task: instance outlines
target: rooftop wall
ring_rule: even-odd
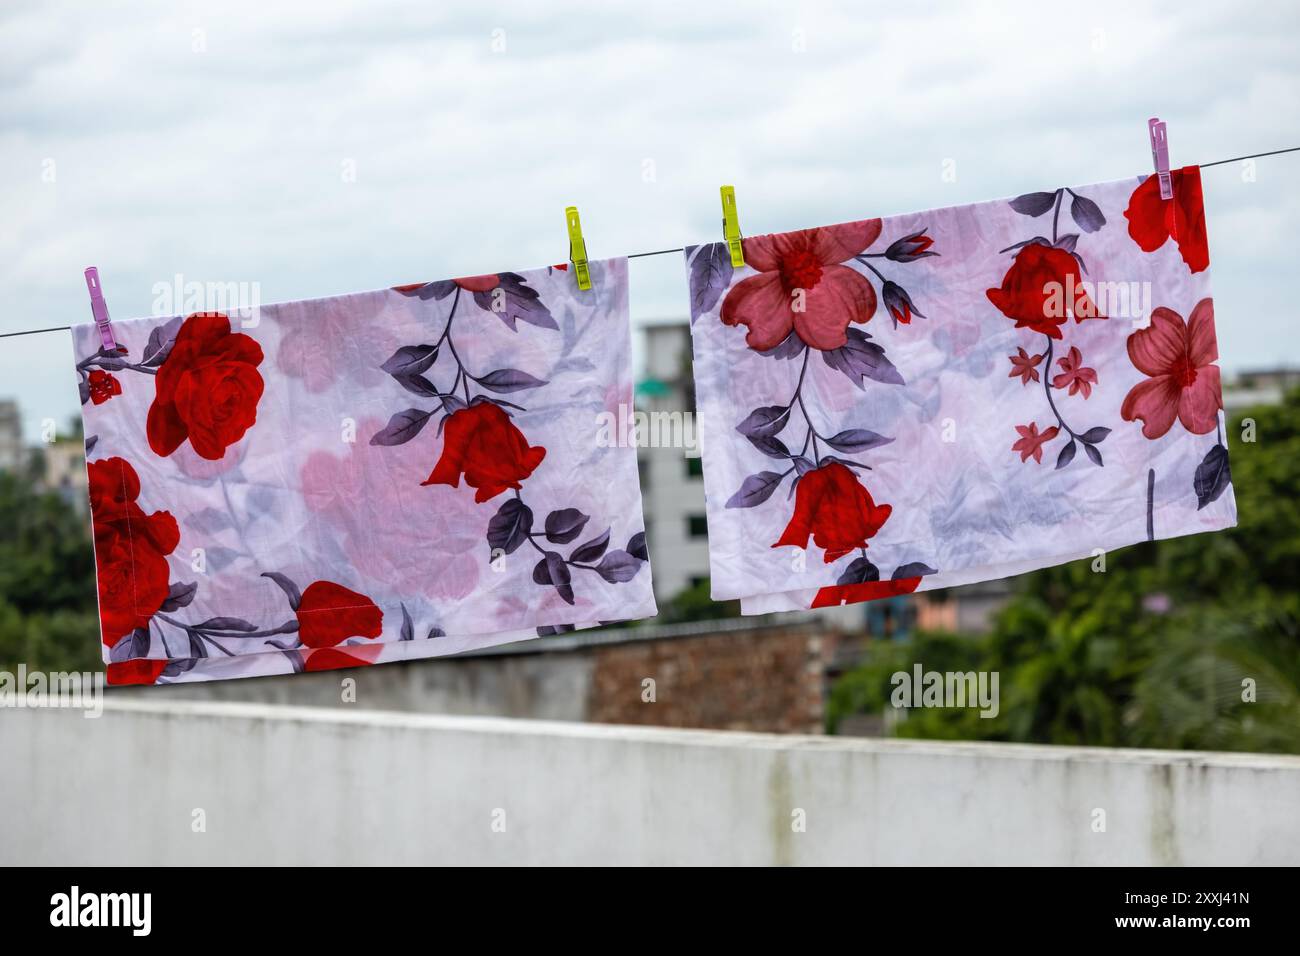
[[[1296,864],[1300,856],[1300,757],[846,739],[202,702],[115,700],[96,720],[74,711],[0,710],[0,863],[47,864],[547,864]]]

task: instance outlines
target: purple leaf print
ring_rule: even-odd
[[[860,452],[887,444],[895,440],[866,429],[858,428],[852,428],[840,432],[831,437],[824,439],[825,443],[838,450],[849,453]]]
[[[1020,196],[1010,201],[1011,208],[1020,214],[1035,217],[1042,215],[1051,209],[1055,202],[1056,192],[1032,192]]]
[[[822,352],[823,359],[827,365],[843,373],[859,388],[865,390],[861,380],[865,377],[886,384],[905,384],[902,376],[886,356],[883,348],[869,341],[870,337],[867,333],[851,328],[846,331],[848,340],[843,347]]]
[[[430,345],[401,346],[380,368],[394,376],[407,376],[418,375],[426,371],[432,366],[438,355],[438,347]]]
[[[1222,444],[1215,444],[1195,470],[1193,486],[1198,501],[1197,510],[1201,510],[1212,502],[1218,499],[1231,482],[1230,470],[1227,449]]]
[[[766,406],[755,409],[735,428],[740,434],[753,438],[760,438],[773,436],[782,431],[789,420],[790,414],[790,406]]]
[[[1098,231],[1106,222],[1105,218],[1097,204],[1090,199],[1071,192],[1073,198],[1071,206],[1071,216],[1075,222],[1084,232],[1091,233]]]
[[[279,572],[264,572],[260,575],[273,581],[284,593],[291,608],[296,612],[301,601],[301,594],[296,584],[285,575]]]
[[[574,592],[570,584],[570,574],[569,569],[563,558],[558,552],[545,552],[543,559],[533,568],[533,581],[538,584],[555,586],[561,598],[571,605],[575,603]]]
[[[549,542],[556,544],[566,544],[572,541],[578,536],[590,517],[573,508],[567,508],[549,512],[545,522],[545,534]]]
[[[595,568],[602,578],[611,583],[624,583],[634,578],[641,568],[642,562],[625,551],[617,550],[608,552]]]
[[[779,485],[784,476],[780,473],[769,471],[764,471],[747,477],[740,488],[725,504],[725,508],[746,508],[753,507],[767,500]]]
[[[156,327],[151,331],[142,354],[141,364],[146,367],[155,367],[162,364],[175,344],[175,338],[183,321],[182,317],[178,316],[161,325]]]
[[[177,582],[170,585],[168,595],[161,605],[160,610],[171,612],[187,606],[191,603],[197,590],[197,584],[193,582]]]
[[[484,387],[499,393],[508,393],[526,389],[537,388],[548,383],[520,370],[507,368],[494,370],[474,380]]]
[[[645,531],[634,534],[627,544],[627,551],[635,557],[643,561],[648,560],[648,554]]]
[[[507,499],[489,522],[487,533],[487,542],[492,549],[510,554],[527,541],[532,528],[533,518],[532,511],[518,499]]]
[[[371,438],[369,444],[385,446],[399,445],[411,440],[419,433],[433,413],[416,409],[408,409],[393,415],[387,426]]]
[[[892,577],[895,580],[913,577],[921,577],[937,573],[937,569],[929,566],[921,562],[913,562],[901,565],[894,571]]]
[[[603,534],[583,544],[574,550],[570,557],[570,561],[582,564],[590,563],[600,559],[607,549],[611,537],[608,528]]]
[[[730,284],[735,272],[726,243],[712,243],[699,246],[691,255],[690,266],[691,321],[714,308]]]
[[[513,331],[517,331],[517,320],[541,327],[558,330],[559,326],[537,292],[526,284],[520,275],[513,273],[500,273],[498,286],[490,291],[473,293],[474,302],[481,308],[497,315]]]

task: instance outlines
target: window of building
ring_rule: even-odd
[[[700,478],[703,474],[702,458],[698,457],[688,457],[685,459],[686,465],[686,473],[688,478]]]
[[[690,515],[688,518],[688,533],[690,538],[702,538],[707,537],[707,518],[703,515]]]

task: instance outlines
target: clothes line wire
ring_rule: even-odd
[[[1198,165],[1202,169],[1255,159],[1295,152],[1300,152],[1300,146],[1294,147],[1226,159]],[[70,331],[71,325],[5,333],[0,333],[0,338],[13,337],[59,331]],[[684,252],[685,246],[646,252],[628,254],[624,258],[633,259],[657,256]]]

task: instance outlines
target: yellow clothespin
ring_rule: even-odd
[[[736,268],[743,267],[745,264],[736,204],[734,186],[725,185],[720,188],[723,213],[723,223],[725,240],[728,246],[732,266]]]
[[[592,285],[585,243],[582,232],[578,211],[576,207],[570,205],[565,211],[570,247],[569,258],[573,265],[579,290],[590,290]]]

